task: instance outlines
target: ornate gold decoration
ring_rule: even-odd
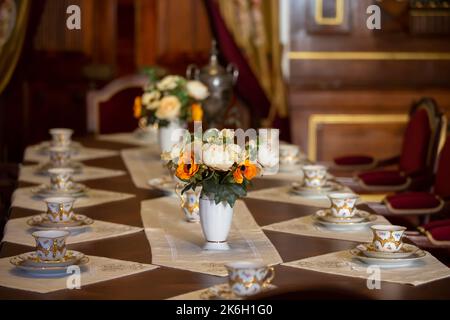
[[[382,123],[406,123],[409,118],[407,114],[313,114],[309,117],[308,124],[308,158],[312,161],[317,161],[317,130],[319,125],[324,124],[359,124]]]
[[[450,60],[450,52],[394,52],[360,51],[292,51],[288,53],[289,60]]]
[[[346,0],[335,0],[336,4],[336,13],[334,17],[324,17],[323,14],[323,0],[315,0],[315,12],[314,19],[315,17],[315,22],[320,25],[340,25],[343,23],[344,17],[344,1]]]
[[[262,288],[263,288],[269,285],[273,279],[275,275],[273,267],[269,267],[268,270],[268,275],[261,280],[257,279],[255,275],[253,275],[252,279],[248,281],[243,280],[239,275],[236,275],[236,276],[232,278],[230,276],[229,282],[231,288],[234,284],[242,284],[245,288],[249,288],[255,284],[257,284]]]
[[[396,248],[398,248],[402,242],[402,236],[399,241],[395,240],[395,239],[392,232],[390,234],[389,238],[385,239],[383,239],[377,235],[376,231],[373,231],[373,243],[378,242],[381,244],[381,247],[384,247],[386,243],[392,243],[394,244]]]

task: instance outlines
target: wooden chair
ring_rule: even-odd
[[[376,166],[398,163],[397,169],[391,170],[377,170],[367,171],[355,174],[355,179],[363,190],[371,192],[390,192],[408,190],[427,190],[431,187],[434,167],[438,150],[442,137],[441,133],[443,125],[446,121],[445,115],[440,112],[435,101],[429,98],[424,98],[414,105],[411,111],[410,120],[405,131],[401,155],[388,162],[377,162]]]
[[[103,88],[98,90],[92,90],[87,93],[87,127],[88,131],[96,134],[101,133],[127,132],[131,131],[137,127],[137,121],[133,116],[133,106],[134,98],[143,93],[143,89],[148,83],[148,77],[144,75],[129,75],[114,80]]]

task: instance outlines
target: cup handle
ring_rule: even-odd
[[[274,267],[269,267],[269,271],[267,276],[266,277],[264,281],[264,287],[268,286],[274,278],[275,274]]]

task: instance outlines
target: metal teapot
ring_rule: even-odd
[[[225,69],[219,64],[217,44],[215,40],[213,40],[209,64],[200,69],[194,64],[189,65],[186,71],[186,75],[187,79],[192,79],[199,80],[207,86],[209,90],[209,97],[202,103],[203,107],[205,120],[209,127],[215,127],[222,121],[226,111],[231,102],[233,95],[233,88],[237,81],[239,74],[237,67],[231,63]]]

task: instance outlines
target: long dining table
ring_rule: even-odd
[[[0,287],[0,299],[165,299],[225,282],[227,278],[166,267],[163,266],[155,270],[89,285],[83,286],[78,290],[65,289],[45,294]],[[318,287],[331,286],[337,290],[351,291],[362,298],[379,299],[450,299],[450,278],[440,280],[417,286],[383,282],[380,289],[368,289],[365,279],[341,276],[280,265],[276,265],[273,283],[280,288],[295,287],[299,290]],[[132,194],[136,197],[120,201],[77,209],[77,213],[84,214],[95,219],[139,227],[143,227],[140,212],[140,202],[165,195],[157,190],[136,188],[129,173],[111,178],[83,181],[88,187]],[[148,264],[152,263],[151,248],[144,231],[123,236],[69,245],[69,248],[86,254]],[[264,232],[279,253],[283,261],[287,262],[353,248],[358,244],[356,242],[314,237],[302,236],[279,232],[264,230]],[[257,223],[262,226],[314,213],[318,209],[313,207],[276,202],[271,200],[244,199],[246,204]],[[111,157],[82,161],[86,165],[128,171],[119,154]],[[93,136],[79,139],[83,146],[115,150],[137,147],[120,143],[95,140]],[[30,251],[30,247],[7,242],[1,242],[0,257],[8,257]],[[254,189],[285,185],[287,181],[279,181],[271,179],[257,179],[254,183]],[[10,211],[10,219],[34,215],[38,212],[13,206]],[[31,186],[32,184],[20,182],[19,187]]]

